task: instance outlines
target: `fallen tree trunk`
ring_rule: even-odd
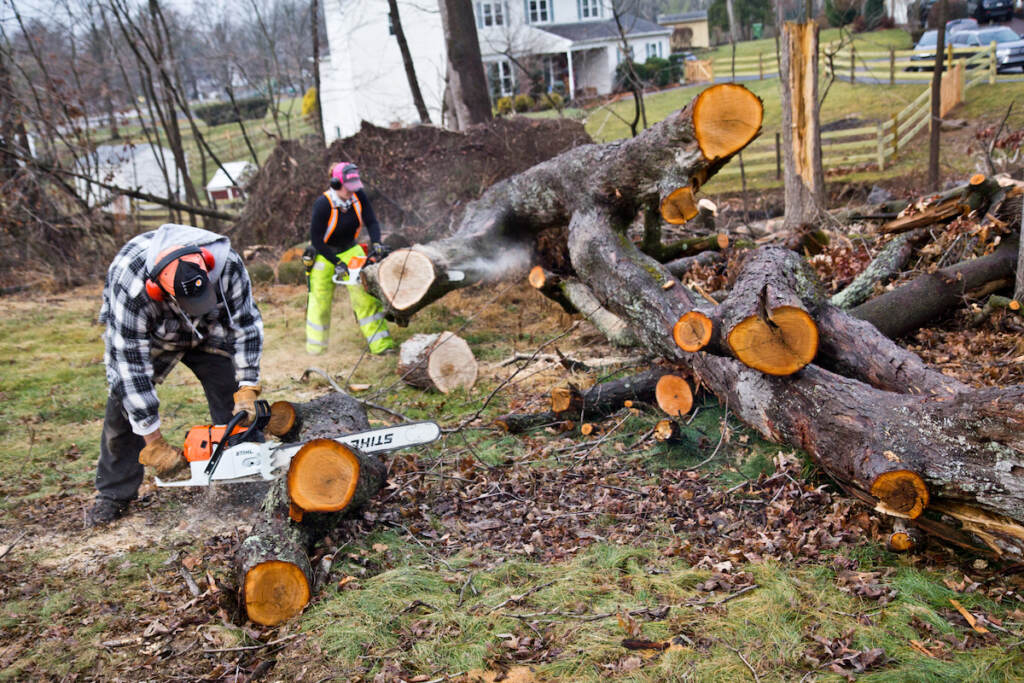
[[[1016,240],[1005,240],[991,255],[961,262],[935,272],[922,275],[909,283],[868,301],[850,310],[852,316],[868,321],[887,337],[897,338],[917,329],[961,303],[965,294],[993,280],[1014,277],[1017,259],[1018,244]]]
[[[454,288],[502,277],[510,271],[501,267],[512,253],[528,254],[538,234],[547,229],[567,225],[575,212],[600,205],[620,222],[630,222],[643,207],[658,207],[661,198],[684,186],[695,192],[727,161],[760,133],[763,111],[761,101],[748,90],[737,84],[721,84],[706,89],[682,110],[628,140],[581,146],[496,184],[468,206],[453,236],[390,255],[380,263],[363,268],[361,279],[369,292],[384,301],[390,318],[405,322],[417,311]],[[412,291],[404,284],[412,261],[421,261],[415,271],[426,273]],[[559,255],[536,254],[541,266],[560,261]],[[464,275],[457,281],[440,274],[455,270]],[[408,251],[422,255],[423,259],[408,257]]]
[[[313,596],[313,575],[309,555],[316,543],[333,530],[349,512],[366,502],[383,485],[386,468],[380,459],[340,444],[329,438],[370,428],[364,410],[353,398],[339,393],[332,393],[303,404],[293,404],[298,428],[290,431],[307,444],[293,458],[288,474],[273,481],[256,516],[252,529],[237,551],[235,561],[242,603],[250,620],[265,625],[276,625],[299,613]]]

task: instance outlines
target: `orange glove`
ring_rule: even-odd
[[[237,414],[242,412],[246,412],[246,417],[243,421],[244,426],[252,423],[256,416],[256,410],[255,403],[261,392],[261,387],[258,385],[240,387],[233,395],[234,405],[233,410],[233,414]]]
[[[138,460],[140,464],[154,468],[156,474],[162,478],[166,479],[188,468],[188,464],[181,450],[170,446],[162,435],[144,447],[140,452]]]

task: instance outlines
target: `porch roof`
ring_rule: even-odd
[[[615,40],[619,40],[619,32],[614,18],[603,21],[591,21],[545,26],[536,26],[536,28],[568,40],[574,44]],[[620,20],[628,38],[658,35],[671,35],[671,29],[632,15],[625,14],[620,16]]]

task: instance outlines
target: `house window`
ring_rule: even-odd
[[[390,10],[387,15],[387,19],[388,31],[389,35],[395,35],[393,17]]]
[[[602,9],[601,0],[577,0],[578,8],[578,15],[579,19],[583,19],[600,17],[602,14]]]
[[[476,14],[477,28],[481,29],[486,27],[497,26],[502,26],[506,23],[504,18],[507,13],[505,3],[500,0],[495,0],[491,1],[476,2]]]
[[[635,49],[633,45],[629,45],[628,50],[624,50],[620,45],[616,50],[616,55],[617,57],[616,64],[620,64],[627,59],[631,61],[635,61]]]
[[[648,59],[652,57],[662,57],[663,54],[661,41],[657,42],[651,43],[646,43],[646,56]]]
[[[512,95],[514,92],[514,83],[511,65],[508,60],[502,60],[486,63],[487,78],[490,91],[495,98]]]
[[[549,0],[526,0],[527,8],[527,15],[528,23],[541,23],[550,21],[552,17],[549,4]]]

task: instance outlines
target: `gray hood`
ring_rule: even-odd
[[[229,238],[207,230],[191,226],[176,224],[164,224],[154,232],[146,258],[147,272],[156,264],[157,256],[166,249],[175,245],[205,247],[212,253],[215,263],[209,273],[210,283],[217,283],[222,272],[231,249]]]

